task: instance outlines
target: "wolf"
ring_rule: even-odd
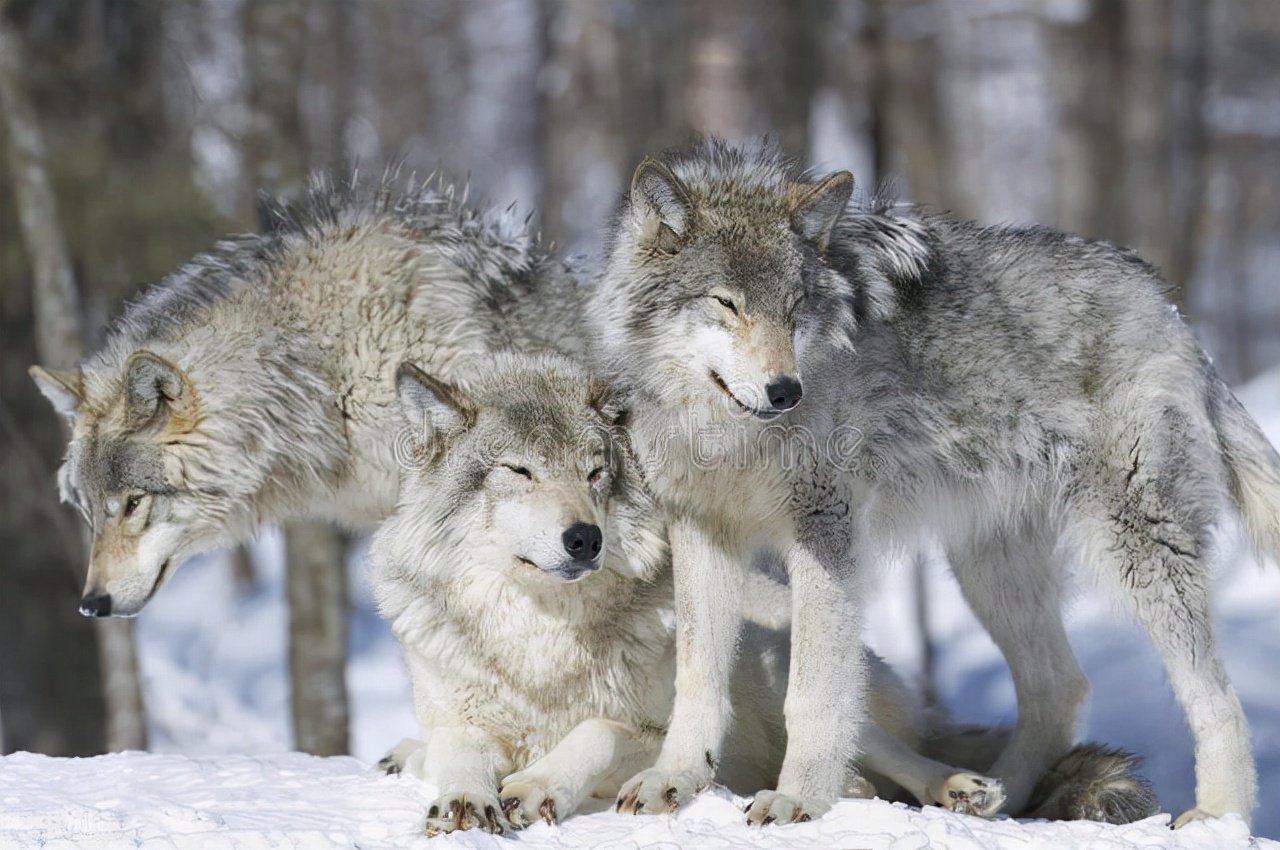
[[[423,737],[404,741],[383,759],[382,768],[433,780],[441,793],[427,812],[427,834],[477,827],[495,832],[570,816],[588,796],[614,796],[625,778],[656,759],[675,690],[674,590],[662,514],[644,483],[625,429],[625,412],[580,364],[558,356],[507,353],[469,358],[447,378],[403,364],[397,390],[414,439],[397,509],[377,531],[372,548],[373,582],[382,612],[403,645]],[[865,649],[871,679],[870,718],[858,771],[846,771],[844,792],[861,796],[907,794],[915,800],[973,814],[993,814],[1003,799],[999,782],[928,758],[924,748],[991,763],[998,734],[961,730],[928,715],[887,666]],[[744,634],[731,682],[735,705],[734,729],[716,775],[732,788],[754,788],[776,775],[786,741],[781,719],[789,655],[786,630],[753,623]],[[1088,816],[1130,821],[1151,814],[1155,800],[1127,754],[1082,749],[1060,765],[1032,816]],[[762,576],[757,593],[786,607],[785,590]]]
[[[1242,525],[1259,553],[1280,555],[1280,458],[1220,378],[1173,307],[1158,273],[1130,250],[1041,227],[989,227],[886,205],[851,204],[853,178],[844,171],[820,179],[799,169],[769,143],[708,141],[640,163],[610,233],[589,309],[597,368],[630,398],[632,437],[652,490],[667,514],[679,630],[675,704],[660,757],[621,789],[623,811],[666,811],[709,782],[721,754],[733,705],[729,681],[750,560],[761,549],[780,553],[790,577],[794,612],[791,677],[786,700],[787,752],[776,784],[756,796],[748,820],[791,822],[824,813],[838,792],[866,705],[864,659],[858,648],[865,588],[886,564],[941,546],[968,602],[1010,663],[1018,704],[1017,727],[990,772],[1002,781],[1011,811],[1024,807],[1039,776],[1070,748],[1088,685],[1067,640],[1060,607],[1069,578],[1088,579],[1133,613],[1158,650],[1195,739],[1196,802],[1175,824],[1233,812],[1248,818],[1256,802],[1256,776],[1245,719],[1215,646],[1208,608],[1209,576],[1237,542]]]
[[[111,328],[103,346],[72,372],[30,369],[38,386],[71,425],[71,439],[57,480],[62,498],[76,507],[91,530],[92,545],[81,611],[88,616],[136,615],[187,556],[242,540],[263,523],[315,516],[355,529],[371,526],[394,508],[398,467],[385,435],[400,421],[394,390],[395,369],[408,357],[447,374],[453,359],[465,353],[511,348],[573,350],[581,344],[575,279],[512,211],[488,210],[464,202],[441,178],[420,183],[389,171],[379,181],[315,179],[302,205],[272,204],[270,231],[225,240],[151,287]]]

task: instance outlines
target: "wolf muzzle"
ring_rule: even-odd
[[[603,543],[603,535],[601,529],[595,525],[579,522],[569,527],[562,535],[562,542],[565,550],[575,562],[585,562],[594,560],[599,556]]]
[[[800,402],[803,395],[803,389],[801,383],[791,376],[784,375],[775,379],[766,385],[765,390],[767,398],[774,409],[780,412],[788,411],[795,408]]]
[[[112,596],[108,593],[92,593],[86,595],[80,600],[79,611],[83,616],[99,618],[110,616],[112,607]]]

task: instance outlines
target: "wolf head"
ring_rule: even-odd
[[[397,390],[409,429],[411,451],[401,453],[408,465],[397,512],[379,532],[374,546],[380,560],[414,572],[425,562],[427,570],[461,569],[463,563],[487,570],[493,565],[507,579],[544,586],[578,581],[603,568],[647,578],[656,573],[666,556],[661,514],[641,482],[622,427],[623,412],[615,408],[607,389],[562,357],[503,355],[472,362],[475,379],[464,385],[425,374],[409,363],[400,368]]]
[[[801,403],[804,391],[802,347],[816,333],[839,339],[852,323],[846,283],[829,269],[825,257],[832,234],[850,199],[854,180],[846,171],[815,182],[798,173],[770,147],[737,147],[714,141],[686,153],[668,154],[666,163],[647,158],[635,171],[629,196],[616,224],[606,270],[594,304],[594,318],[603,325],[600,344],[623,379],[681,403],[707,400],[762,419],[777,417]]]
[[[191,439],[201,418],[201,401],[184,371],[151,352],[139,351],[128,359],[121,379],[106,385],[83,372],[61,373],[33,367],[30,371],[40,390],[72,424],[72,439],[57,479],[62,499],[76,507],[91,529],[90,567],[80,610],[88,616],[134,615],[169,576],[174,563],[198,544],[199,496],[182,486],[181,467],[175,464],[173,446]]]
[[[57,479],[62,500],[76,507],[90,528],[91,548],[81,612],[88,616],[129,616],[137,614],[186,557],[246,538],[263,519],[260,498],[270,488],[289,488],[294,466],[331,447],[322,439],[301,440],[280,434],[273,423],[271,393],[288,391],[288,398],[274,400],[305,411],[307,400],[294,383],[286,391],[253,349],[238,359],[217,358],[219,369],[199,380],[171,360],[144,349],[125,354],[119,338],[78,371],[67,373],[32,367],[31,375],[42,392],[71,424],[71,439]],[[324,413],[299,418],[319,421]]]

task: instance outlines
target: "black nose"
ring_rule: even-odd
[[[98,593],[84,596],[81,600],[79,610],[82,615],[89,617],[106,617],[110,615],[112,606],[112,600],[109,593]]]
[[[799,404],[803,394],[802,386],[799,381],[789,376],[782,376],[769,383],[765,389],[770,403],[776,410],[783,411],[791,410]]]
[[[602,532],[598,526],[584,523],[576,523],[567,529],[562,535],[562,539],[565,549],[575,561],[590,561],[598,556],[602,548]]]

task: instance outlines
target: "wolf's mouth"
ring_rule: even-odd
[[[545,568],[530,559],[516,555],[515,560],[522,564],[535,570],[547,577],[557,579],[566,583],[574,583],[597,571],[599,567],[598,561],[584,562],[576,562],[552,568]]]
[[[173,557],[169,557],[163,562],[154,584],[144,603],[149,602],[166,580],[170,574],[173,561]]]
[[[742,410],[762,420],[772,419],[781,414],[777,411],[757,409],[744,404],[732,391],[718,373],[714,370],[709,370],[709,376],[714,385],[732,400]]]

